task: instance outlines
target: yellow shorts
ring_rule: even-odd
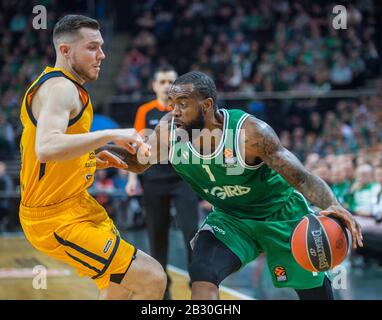
[[[108,286],[111,275],[125,274],[136,252],[135,247],[121,239],[118,231],[102,206],[86,191],[77,196],[55,205],[37,208],[30,208],[20,205],[20,221],[26,237],[35,248],[52,257],[70,264],[77,270],[80,276],[86,275],[94,279],[98,288],[103,289]]]

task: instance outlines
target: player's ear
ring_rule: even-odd
[[[59,50],[62,56],[65,56],[63,57],[67,58],[69,57],[70,49],[70,45],[67,43],[62,43],[60,44],[59,45]]]
[[[208,112],[211,109],[213,109],[214,102],[212,98],[209,97],[209,98],[204,99],[203,104],[203,110],[204,112]]]

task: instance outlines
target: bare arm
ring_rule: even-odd
[[[78,134],[66,134],[66,132],[71,113],[78,108],[78,92],[74,84],[67,80],[62,78],[59,78],[50,80],[41,87],[38,93],[37,105],[35,106],[39,111],[37,119],[37,125],[35,149],[39,162],[58,161],[72,159],[78,157],[99,147],[111,141],[129,148],[128,143],[134,143],[141,144],[141,139],[136,133],[134,129],[114,130],[105,130],[88,133]]]
[[[276,134],[270,126],[259,120],[250,118],[246,122],[245,128],[246,137],[246,155],[251,156],[251,154],[255,155],[260,158],[270,167],[284,177],[287,182],[299,191],[316,206],[323,209],[333,205],[339,204],[330,188],[322,179],[306,170],[305,168],[295,155],[282,146]]]
[[[330,188],[322,179],[306,170],[299,160],[292,153],[282,146],[276,134],[270,126],[260,120],[252,118],[248,118],[245,122],[243,127],[242,138],[244,134],[245,148],[245,155],[246,159],[255,158],[260,158],[271,168],[284,177],[287,182],[299,191],[316,206],[322,209],[321,214],[331,214],[342,220],[346,226],[351,231],[353,238],[353,246],[357,243],[362,246],[362,237],[359,226],[355,221],[349,212],[346,211],[338,202]]]
[[[96,152],[103,150],[107,150],[119,156],[128,166],[127,170],[136,173],[140,173],[148,169],[151,165],[168,161],[169,145],[169,135],[170,131],[169,128],[172,116],[171,112],[163,116],[156,128],[144,141],[151,147],[150,156],[148,156],[139,148],[137,154],[132,154],[117,146],[108,144],[96,150]]]

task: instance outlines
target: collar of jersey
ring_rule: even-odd
[[[44,70],[44,73],[48,73],[54,71],[61,71],[63,73],[69,78],[75,82],[80,84],[78,80],[79,79],[77,79],[70,73],[66,70],[62,68],[48,67],[47,66]]]
[[[208,155],[201,155],[194,147],[191,142],[192,141],[188,141],[187,144],[193,154],[202,159],[212,159],[214,158],[220,153],[224,146],[226,142],[226,136],[227,138],[226,129],[228,128],[229,118],[229,113],[224,109],[220,109],[217,111],[222,112],[222,113],[224,117],[223,128],[223,134],[220,141],[218,146],[213,153],[212,153]]]

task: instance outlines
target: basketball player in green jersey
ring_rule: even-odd
[[[341,220],[352,234],[353,247],[362,246],[362,235],[359,226],[348,212],[338,202],[327,184],[318,177],[307,171],[297,158],[280,144],[278,137],[269,125],[241,110],[218,109],[216,101],[216,87],[211,78],[200,72],[190,72],[179,77],[168,92],[173,111],[166,115],[149,138],[149,143],[153,146],[150,160],[141,156],[123,155],[131,171],[141,172],[153,163],[169,159],[176,171],[204,199],[213,204],[213,210],[207,217],[192,242],[193,256],[190,271],[193,299],[219,299],[218,285],[229,275],[253,260],[262,252],[266,253],[268,267],[272,275],[273,284],[277,287],[290,287],[295,289],[300,299],[334,299],[330,282],[324,273],[312,273],[301,268],[293,258],[290,246],[290,237],[294,228],[304,215],[312,212],[304,198],[323,210],[321,214],[334,216]]]

